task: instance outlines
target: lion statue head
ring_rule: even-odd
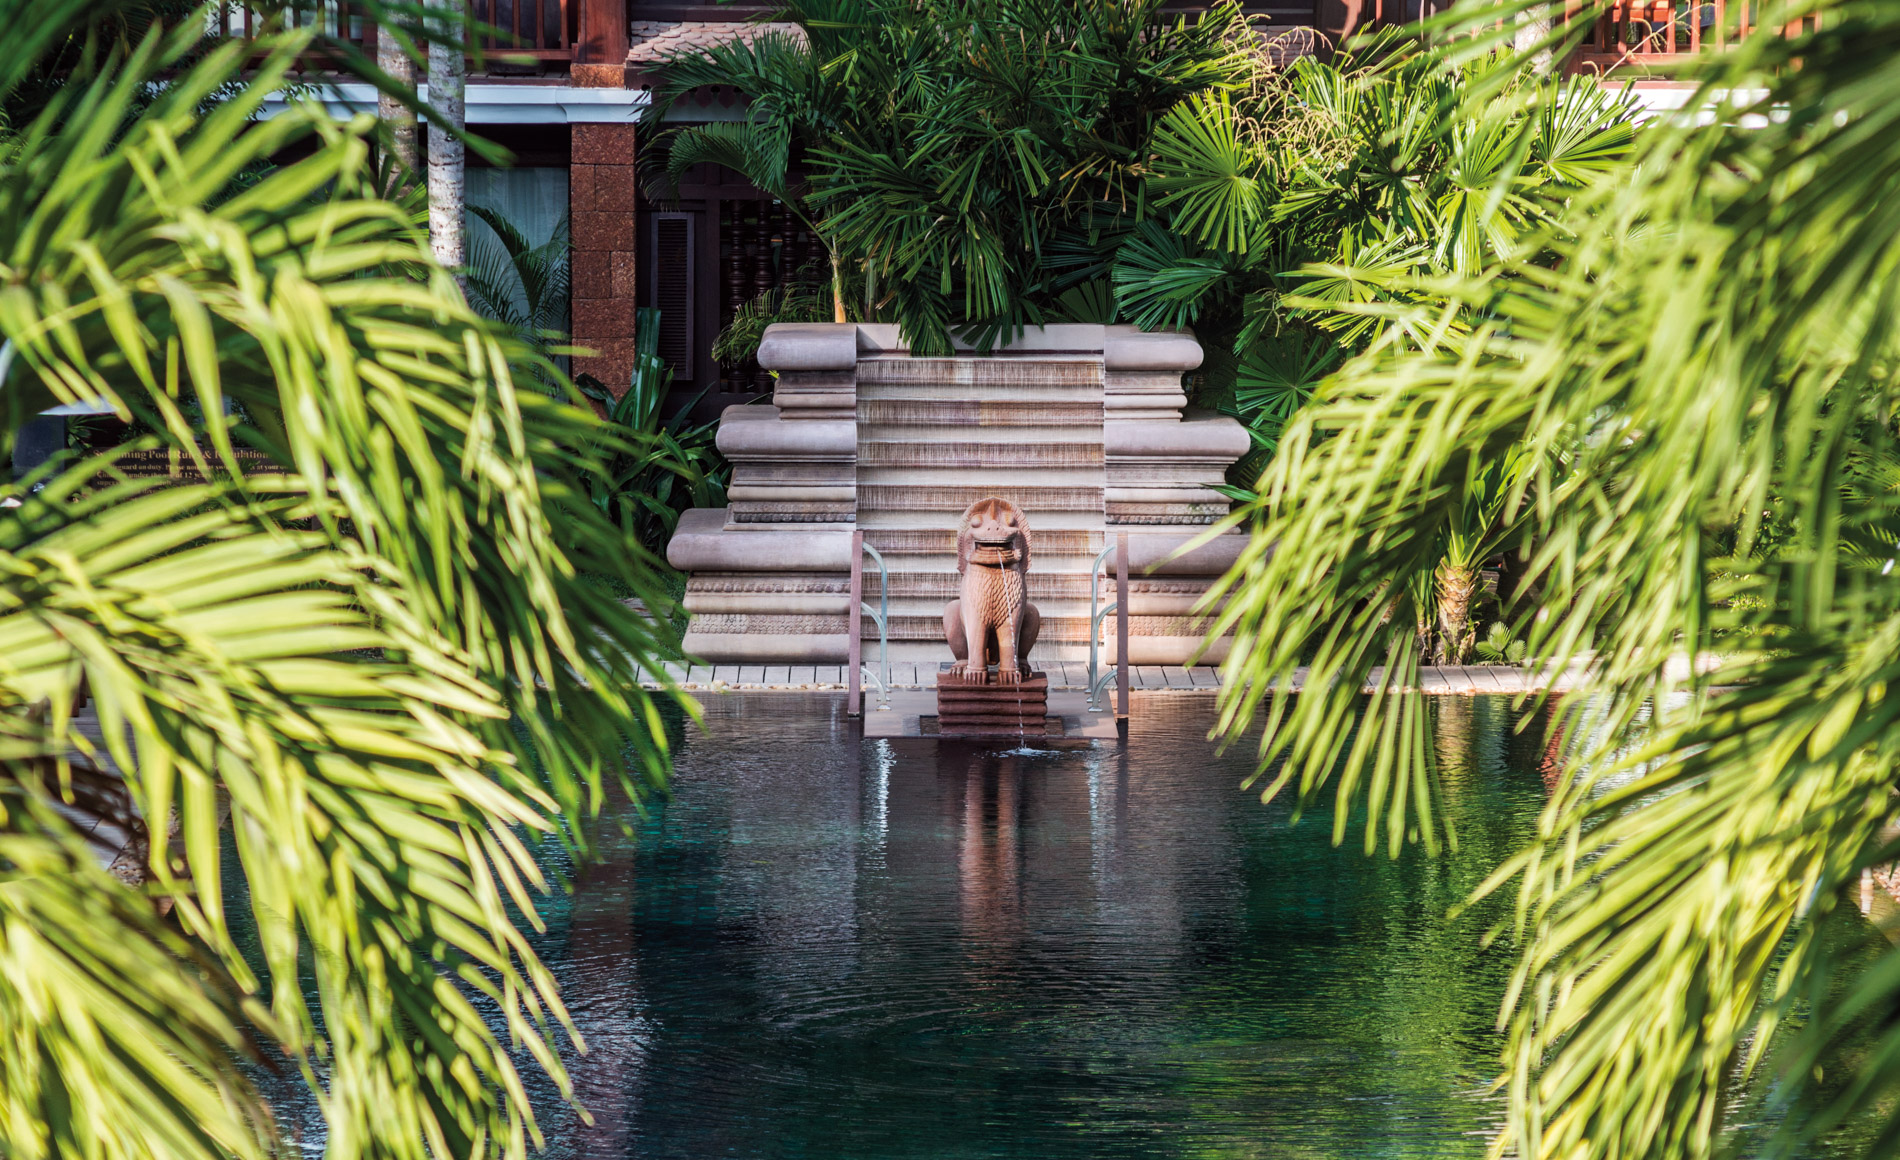
[[[964,574],[971,562],[988,567],[1004,567],[1025,573],[1028,567],[1031,549],[1031,532],[1025,516],[1013,502],[998,496],[977,500],[965,510],[958,526],[957,543],[957,570]]]

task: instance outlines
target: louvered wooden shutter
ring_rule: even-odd
[[[658,354],[674,368],[676,382],[691,382],[694,374],[694,351],[695,215],[687,213],[653,213],[651,217],[651,265],[652,305],[661,310]]]

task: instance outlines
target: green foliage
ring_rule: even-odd
[[[775,323],[829,322],[833,320],[831,305],[819,292],[795,282],[785,287],[770,289],[741,305],[732,318],[716,337],[711,352],[715,359],[725,365],[736,365],[756,356],[767,328]]]
[[[774,29],[746,39],[737,39],[668,58],[661,82],[641,119],[649,139],[640,153],[642,168],[659,194],[695,166],[712,163],[734,171],[791,210],[826,247],[831,267],[832,311],[824,321],[844,320],[843,258],[836,237],[812,203],[810,182],[793,165],[794,153],[802,154],[837,130],[848,111],[849,84],[828,69],[806,40]],[[666,115],[684,96],[703,86],[731,86],[748,97],[747,120],[660,129]]]
[[[474,238],[464,288],[471,305],[487,317],[508,327],[522,342],[550,357],[568,341],[568,303],[571,286],[568,219],[563,214],[545,242],[535,246],[514,224],[492,208],[471,204],[468,211],[488,226],[494,242],[479,234]]]
[[[595,463],[584,476],[588,499],[601,514],[615,522],[626,534],[657,554],[671,537],[683,509],[723,507],[731,468],[714,444],[718,421],[691,427],[691,414],[704,390],[685,403],[671,419],[662,420],[661,413],[672,382],[672,370],[657,353],[660,311],[645,307],[636,314],[636,355],[628,390],[616,400],[598,380],[582,374],[579,388],[607,409],[609,427]]]
[[[1367,848],[1448,841],[1416,696],[1395,691],[1414,680],[1414,593],[1437,566],[1466,480],[1517,447],[1530,458],[1505,503],[1531,545],[1515,626],[1532,656],[1558,670],[1589,654],[1589,675],[1561,703],[1553,744],[1566,758],[1533,846],[1501,867],[1485,890],[1517,889],[1518,965],[1506,1007],[1509,1122],[1498,1145],[1522,1157],[1578,1159],[1729,1155],[1744,1106],[1765,1111],[1759,1156],[1812,1155],[1822,1136],[1889,1156],[1900,1132],[1900,1039],[1889,1015],[1900,998],[1900,951],[1864,968],[1842,960],[1821,931],[1859,893],[1862,871],[1895,860],[1900,593],[1879,550],[1900,528],[1875,463],[1894,449],[1896,323],[1900,321],[1900,15],[1891,4],[1849,0],[1766,10],[1760,32],[1694,66],[1702,100],[1750,102],[1730,115],[1654,125],[1642,135],[1632,167],[1577,191],[1557,222],[1522,237],[1502,276],[1459,279],[1441,291],[1472,325],[1418,350],[1396,337],[1342,368],[1293,419],[1245,517],[1258,527],[1223,588],[1234,645],[1223,690],[1223,730],[1233,739],[1257,730],[1266,792],[1335,800],[1335,835],[1363,816]],[[1485,11],[1467,51],[1487,52],[1510,30],[1512,8]],[[1355,724],[1353,690],[1381,664],[1374,695]],[[1310,663],[1298,700],[1270,690]],[[1818,12],[1798,36],[1782,30]]]
[[[803,37],[775,33],[670,61],[654,118],[685,90],[708,84],[731,85],[751,99],[747,122],[676,131],[663,140],[672,174],[703,161],[727,165],[800,210],[826,240],[835,261],[861,266],[874,290],[872,316],[896,321],[917,353],[947,353],[954,332],[987,349],[1031,324],[1105,312],[1109,257],[1140,211],[1152,135],[1160,117],[1183,96],[1244,83],[1252,64],[1232,46],[1247,35],[1237,7],[1228,3],[1198,17],[1164,16],[1160,0],[1085,3],[1073,0],[797,0],[780,17],[798,23]]]
[[[1179,103],[1162,117],[1154,137],[1155,171],[1146,188],[1157,217],[1130,237],[1115,260],[1114,279],[1125,319],[1148,329],[1195,325],[1205,344],[1232,344],[1239,358],[1234,394],[1239,413],[1271,441],[1293,408],[1349,353],[1364,348],[1374,335],[1420,347],[1467,330],[1470,321],[1436,283],[1536,256],[1541,232],[1582,184],[1624,163],[1633,137],[1630,107],[1587,77],[1554,83],[1492,55],[1461,63],[1452,52],[1383,36],[1329,61],[1305,56],[1285,70],[1265,70],[1245,93],[1208,92]]]
[[[244,998],[212,957],[162,919],[149,899],[133,892],[100,868],[99,858],[52,805],[58,795],[47,730],[32,727],[10,702],[0,720],[0,760],[9,772],[0,827],[0,1019],[9,1034],[0,1043],[0,1087],[8,1094],[0,1130],[12,1155],[265,1156],[272,1146],[268,1113],[249,1088],[230,1089],[222,1079],[256,1053],[246,1025],[268,1017]],[[69,770],[74,804],[122,819],[125,811],[117,782],[82,769]],[[83,1100],[79,1116],[64,1110]]]
[[[1474,568],[1504,547],[1506,541],[1520,514],[1514,501],[1522,499],[1522,482],[1532,467],[1530,454],[1521,448],[1512,447],[1496,455],[1470,462],[1468,475],[1451,490],[1443,535],[1443,560],[1458,567]]]
[[[1525,450],[1513,447],[1491,458],[1471,460],[1466,478],[1455,482],[1450,492],[1447,518],[1437,537],[1439,561],[1429,579],[1433,616],[1421,618],[1419,631],[1425,656],[1434,664],[1467,664],[1477,643],[1470,614],[1479,594],[1480,570],[1485,560],[1506,546],[1521,525],[1524,497],[1517,486],[1531,464]],[[1416,595],[1423,578],[1414,580]]]
[[[1118,306],[1111,283],[1105,278],[1098,278],[1069,287],[1057,296],[1053,308],[1056,321],[1087,324],[1113,324],[1118,316]]]
[[[1475,652],[1480,659],[1493,664],[1506,663],[1514,665],[1523,664],[1528,656],[1528,646],[1524,641],[1515,637],[1509,625],[1503,622],[1493,622],[1488,628],[1485,636],[1476,643]]]
[[[1246,347],[1238,368],[1234,408],[1239,417],[1268,444],[1274,444],[1288,419],[1310,399],[1314,386],[1344,360],[1342,347],[1301,327],[1289,326],[1276,335],[1266,335]]]
[[[127,53],[159,23],[173,25],[190,18],[199,6],[191,0],[121,0],[115,3],[94,3],[75,21],[58,18],[41,21],[25,19],[24,5],[17,12],[23,18],[9,23],[9,31],[22,39],[21,50],[9,64],[9,72],[0,78],[0,138],[35,122],[74,70],[83,70],[103,52]]]
[[[330,1157],[522,1157],[539,1136],[521,1070],[538,1069],[570,1097],[557,1046],[571,1032],[555,983],[528,941],[543,876],[533,842],[551,838],[584,853],[584,827],[615,781],[638,797],[667,767],[659,705],[639,688],[638,667],[679,655],[672,635],[578,576],[607,575],[663,613],[669,607],[652,556],[581,498],[598,450],[636,450],[571,394],[517,390],[523,375],[559,375],[510,333],[470,311],[401,208],[377,198],[367,115],[339,125],[316,106],[254,120],[258,105],[313,42],[305,31],[205,49],[196,19],[68,76],[0,159],[0,333],[18,354],[2,387],[7,445],[23,419],[56,402],[103,399],[220,482],[163,489],[110,479],[110,459],[87,461],[0,514],[0,1086],[0,1151],[10,1156],[257,1158],[289,1151],[239,1061],[270,1058],[302,1076],[323,1116]],[[134,856],[147,893],[130,893],[98,871],[74,817],[174,819]],[[0,2],[0,27],[82,26],[90,10],[76,0],[35,0],[30,15]],[[226,841],[246,888],[260,959],[241,954],[225,904]],[[45,38],[0,40],[0,92],[34,69]],[[82,687],[96,704],[103,744],[87,741],[70,716]],[[245,475],[238,447],[261,449],[285,474]],[[259,164],[294,145],[304,159],[271,170]]]

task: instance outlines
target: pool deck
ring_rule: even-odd
[[[656,674],[642,685],[655,689],[673,685],[693,691],[734,692],[803,692],[844,690],[846,669],[841,665],[667,665],[664,680]],[[1576,682],[1571,673],[1552,674],[1509,665],[1426,667],[1421,670],[1420,693],[1448,695],[1513,694],[1566,689]],[[1141,666],[1130,667],[1130,689],[1143,692],[1217,693],[1223,684],[1219,669],[1209,666]],[[890,684],[893,690],[934,689],[939,668],[925,664],[893,663]],[[1088,680],[1086,663],[1067,662],[1044,665],[1052,690],[1086,691]],[[1296,670],[1292,684],[1296,690],[1304,685],[1306,669]],[[867,683],[867,698],[875,689]]]

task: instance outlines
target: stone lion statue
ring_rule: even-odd
[[[1018,685],[1029,672],[1027,657],[1039,634],[1040,616],[1036,607],[1026,601],[1026,579],[1031,553],[1031,534],[1026,518],[1015,504],[1005,499],[993,497],[977,500],[962,515],[957,534],[957,565],[961,578],[958,599],[949,602],[944,615],[945,636],[956,660],[951,673],[983,682],[990,662],[998,666],[997,682]]]

